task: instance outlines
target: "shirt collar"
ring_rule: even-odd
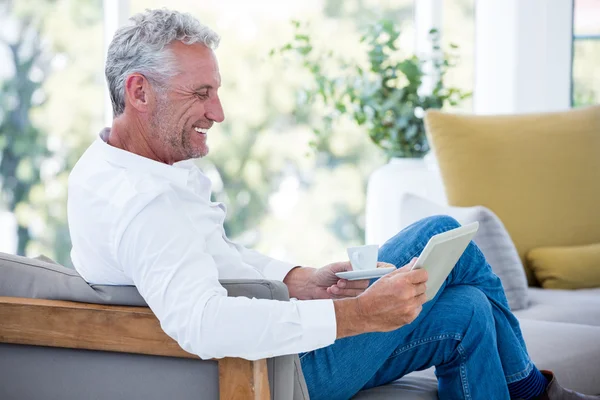
[[[107,142],[110,131],[110,128],[104,128],[100,133],[98,138],[95,144],[103,154],[105,159],[111,163],[125,168],[144,173],[149,173],[153,175],[167,179],[183,186],[187,185],[188,179],[190,172],[195,166],[192,160],[187,160],[175,163],[170,165],[153,160],[122,149],[109,145]]]

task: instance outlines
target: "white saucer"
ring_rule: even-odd
[[[349,280],[370,279],[380,277],[389,273],[397,269],[394,267],[390,267],[386,268],[380,268],[365,270],[359,270],[351,271],[339,272],[335,274],[337,277]]]

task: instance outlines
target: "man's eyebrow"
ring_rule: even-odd
[[[204,89],[213,89],[213,86],[209,84],[205,84],[200,86],[199,86],[194,89],[196,91],[200,91]]]

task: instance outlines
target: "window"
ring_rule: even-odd
[[[0,2],[0,251],[31,255],[43,254],[69,266],[70,241],[66,220],[67,178],[72,166],[102,127],[102,52],[102,2],[77,2],[58,0],[36,2],[18,1]]]
[[[600,2],[596,0],[574,0],[573,43],[572,88],[572,105],[575,107],[593,104],[600,103]]]
[[[213,129],[210,139],[211,154],[198,162],[213,182],[214,199],[228,205],[227,233],[232,239],[276,257],[315,266],[346,257],[344,248],[364,242],[365,185],[371,172],[386,161],[385,156],[370,140],[364,129],[349,121],[337,121],[327,148],[318,153],[308,145],[315,136],[311,129],[319,114],[296,112],[296,89],[314,82],[297,66],[269,56],[270,50],[282,45],[293,37],[291,20],[306,22],[314,43],[351,59],[366,58],[359,44],[360,30],[383,16],[393,21],[401,30],[399,44],[404,56],[415,52],[415,0],[255,0],[223,0],[216,2],[184,0],[130,0],[115,7],[118,20],[148,8],[167,7],[191,13],[222,35],[218,54],[223,81],[221,95],[227,120]],[[69,252],[71,247],[66,218],[67,177],[72,167],[103,126],[104,92],[106,85],[103,78],[104,32],[112,29],[104,20],[116,2],[55,0],[36,2],[0,2],[0,251],[30,255],[45,254],[66,265],[70,265]],[[444,18],[442,30],[444,48],[451,42],[459,45],[460,62],[447,76],[449,85],[465,90],[473,89],[474,0],[442,0]],[[11,126],[15,115],[26,117],[22,126]],[[21,60],[16,60],[10,46],[20,46]],[[39,52],[38,61],[28,66],[26,58]],[[466,100],[460,107],[469,111],[472,103]]]
[[[217,54],[223,85],[220,92],[226,118],[224,122],[213,127],[209,138],[210,154],[197,163],[212,180],[214,200],[224,202],[229,208],[225,228],[229,237],[247,246],[281,259],[293,260],[304,265],[321,266],[328,262],[346,258],[345,248],[364,241],[364,217],[366,185],[369,174],[386,160],[362,129],[349,122],[340,122],[335,128],[328,151],[318,154],[308,144],[313,139],[312,126],[317,113],[299,115],[295,102],[295,89],[314,83],[297,62],[269,56],[270,49],[281,47],[293,37],[292,20],[309,23],[307,29],[316,46],[334,50],[337,54],[350,57],[365,57],[359,45],[359,30],[381,16],[395,21],[401,29],[400,46],[408,53],[414,52],[413,0],[323,0],[305,1],[283,0],[224,0],[209,3],[185,0],[131,0],[131,14],[150,8],[166,7],[191,13],[220,34],[222,38]]]
[[[475,61],[474,53],[475,47],[475,0],[443,0],[442,40],[444,48],[448,49],[451,44],[458,46],[456,66],[447,73],[445,84],[451,87],[456,87],[466,92],[473,92],[475,72],[474,73]],[[455,107],[457,111],[471,112],[473,108],[473,98],[471,97],[462,102],[458,107]]]

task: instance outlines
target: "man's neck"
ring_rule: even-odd
[[[171,164],[160,157],[156,152],[152,150],[152,147],[148,141],[147,136],[142,134],[139,124],[131,124],[131,126],[119,118],[116,118],[113,122],[112,128],[110,129],[106,143],[112,146],[162,163]]]

